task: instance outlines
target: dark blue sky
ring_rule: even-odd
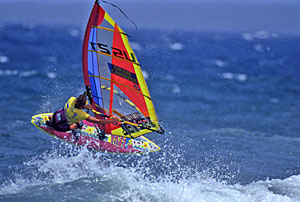
[[[211,31],[211,30],[222,31],[254,31],[261,30],[277,32],[285,32],[300,33],[300,1],[290,0],[262,0],[258,1],[248,0],[241,0],[237,1],[229,0],[202,0],[198,1],[186,0],[179,0],[175,1],[165,0],[157,1],[135,0],[117,1],[110,0],[115,4],[122,8],[131,19],[141,28],[176,29]],[[66,0],[62,1],[56,0],[52,1],[40,0],[33,1],[1,0],[0,7],[0,23],[12,22],[48,24],[69,24],[85,26],[87,20],[94,0]],[[120,13],[117,9],[108,5],[102,4],[109,12],[114,19],[118,19],[118,23],[123,27],[132,26]]]

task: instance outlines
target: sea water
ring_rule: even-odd
[[[39,113],[52,112],[63,106],[70,96],[77,96],[84,91],[81,61],[81,52],[84,29],[79,27],[22,25],[1,25],[0,36],[0,113],[0,201],[171,201],[189,202],[238,201],[300,201],[300,56],[300,36],[268,32],[264,31],[227,33],[219,32],[194,32],[174,30],[165,31],[157,30],[129,30],[131,44],[141,65],[159,118],[166,131],[165,135],[149,134],[146,136],[160,146],[161,151],[144,155],[123,155],[96,153],[58,141],[35,128],[30,122],[32,116]]]

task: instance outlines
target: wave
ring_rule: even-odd
[[[9,57],[1,55],[0,56],[0,63],[5,63],[9,62],[10,58],[9,60]],[[1,53],[0,52],[0,54],[1,54]]]
[[[248,78],[247,74],[238,74],[232,73],[226,72],[228,73],[223,73],[221,74],[221,78],[230,80],[234,79],[239,81],[242,82],[246,81]]]
[[[170,44],[170,49],[174,51],[180,51],[184,49],[184,45],[181,43],[178,42]]]
[[[141,51],[142,50],[142,46],[138,43],[136,42],[130,41],[130,44],[133,50],[137,51]]]
[[[24,163],[24,168],[22,172],[16,173],[12,179],[5,182],[0,186],[0,200],[15,201],[25,200],[30,201],[134,201],[178,201],[183,202],[188,201],[196,202],[205,201],[226,201],[230,202],[235,201],[300,201],[300,175],[296,175],[283,179],[278,179],[259,181],[244,185],[238,184],[229,184],[223,180],[213,177],[211,171],[198,171],[193,168],[181,165],[177,161],[180,156],[175,157],[169,161],[170,155],[166,154],[159,158],[150,158],[154,154],[148,155],[139,155],[128,157],[95,153],[90,152],[84,149],[78,150],[73,150],[74,155],[64,149],[56,149],[49,152],[45,152],[41,155],[33,157]],[[153,173],[154,167],[162,167],[166,171]],[[153,167],[149,166],[148,163],[156,165]],[[72,150],[69,145],[65,148]]]
[[[7,70],[3,69],[5,70],[0,70],[0,76],[13,76],[26,77],[30,77],[35,76],[41,74],[36,70],[21,71],[14,69],[16,70],[12,69],[14,70],[6,69]],[[46,72],[45,74],[44,72],[42,76],[48,77],[48,78],[52,79],[56,78],[56,73],[52,72]]]
[[[250,32],[243,33],[242,36],[243,39],[248,41],[252,41],[256,39],[264,40],[272,38],[278,38],[278,34],[274,33],[271,33],[267,31],[255,31],[257,32],[248,33]]]

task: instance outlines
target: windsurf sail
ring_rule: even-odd
[[[107,124],[100,126],[101,131],[107,134],[111,134],[116,135],[134,138],[152,132],[156,132],[163,133],[163,129],[160,127],[153,103],[139,63],[128,41],[127,35],[99,4],[99,2],[95,1],[85,32],[83,47],[83,70],[84,80],[88,95],[91,103],[96,112],[96,117],[102,119],[106,118],[102,115],[110,116],[114,115],[119,117],[127,122],[117,125],[111,124]]]

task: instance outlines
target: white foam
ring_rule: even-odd
[[[266,31],[262,31],[264,30],[255,32],[255,35],[254,36],[259,39],[268,39],[270,37],[270,33]]]
[[[141,46],[139,43],[134,42],[130,41],[130,44],[133,50],[140,51],[142,47]]]
[[[26,22],[28,23],[23,23],[22,26],[27,29],[30,30],[32,30],[36,28],[36,24],[32,22]]]
[[[173,80],[174,80],[174,76],[169,74],[165,76],[165,79],[170,81]]]
[[[236,77],[238,81],[242,81],[242,82],[247,80],[247,78],[248,78],[246,74],[238,74]]]
[[[57,62],[57,57],[55,56],[50,56],[44,59],[49,62],[54,62],[52,63]]]
[[[48,78],[52,79],[56,78],[56,73],[52,72],[48,72],[47,75]]]
[[[19,76],[22,77],[29,77],[37,74],[37,71],[33,70],[29,71],[23,71],[19,73]]]
[[[257,31],[253,33],[243,33],[242,36],[243,39],[249,41],[253,41],[255,39],[269,39],[271,37],[278,37],[278,35],[276,34],[270,34],[269,32],[265,31]]]
[[[0,76],[14,76],[25,77],[29,77],[37,75],[39,73],[35,70],[23,71],[15,70],[3,69],[5,70],[0,70]],[[52,79],[56,78],[56,73],[52,72],[47,72],[45,76],[49,77],[48,78]]]
[[[219,67],[223,67],[227,66],[227,63],[221,60],[217,59],[216,61],[215,59],[215,65]]]
[[[79,30],[77,29],[71,29],[69,32],[70,36],[74,37],[78,37],[79,35]]]
[[[222,78],[227,79],[233,79],[234,78],[234,74],[232,73],[222,73],[221,76]]]
[[[19,71],[18,73],[18,70],[0,70],[0,75],[11,76],[18,75]]]
[[[185,46],[181,43],[177,42],[172,44],[171,43],[170,48],[171,50],[178,51],[182,50],[184,47]]]
[[[279,99],[277,98],[272,98],[271,100],[270,98],[270,103],[276,104],[279,103]]]
[[[241,74],[229,73],[222,73],[221,76],[221,78],[230,80],[234,79],[239,81],[242,82],[246,81],[248,78],[249,77],[245,74]]]
[[[171,87],[172,89],[172,93],[176,94],[181,93],[181,88],[177,85],[172,85]]]
[[[252,34],[248,33],[243,33],[242,36],[242,38],[248,41],[252,41],[253,39],[253,38]]]
[[[142,69],[142,73],[145,79],[149,79],[149,75],[148,72],[147,72],[143,70]]]
[[[6,56],[1,56],[0,54],[0,63],[5,63],[9,62],[9,58]]]
[[[259,52],[264,52],[264,49],[262,45],[260,44],[255,44],[254,47],[255,50]]]
[[[57,152],[59,150],[55,150],[50,153],[46,153],[38,157],[36,157],[24,163],[30,173],[26,172],[23,177],[22,174],[16,174],[14,179],[0,186],[0,191],[1,195],[9,198],[11,194],[22,193],[26,189],[26,197],[34,196],[34,192],[38,190],[43,197],[43,191],[47,194],[59,189],[60,185],[67,186],[69,182],[76,186],[73,190],[68,188],[68,195],[75,194],[80,189],[87,194],[83,196],[88,201],[116,201],[117,198],[123,201],[153,201],[196,202],[233,202],[257,201],[270,202],[285,202],[300,201],[300,175],[295,175],[282,180],[278,179],[254,182],[247,185],[233,184],[229,184],[210,177],[210,172],[200,172],[184,168],[173,158],[174,162],[169,162],[170,165],[176,165],[176,167],[170,167],[170,175],[160,175],[149,179],[146,175],[151,175],[149,167],[143,165],[144,162],[149,160],[148,156],[135,156],[135,160],[139,161],[137,166],[131,166],[122,168],[103,160],[100,155],[95,155],[87,150],[83,150],[74,156]],[[92,183],[101,193],[101,198],[88,198]],[[167,161],[166,157],[160,157],[155,163],[161,164],[166,167]],[[180,172],[180,178],[172,177],[176,172]],[[68,145],[69,149],[71,150],[72,146]],[[44,179],[39,177],[44,175]]]
[[[291,176],[293,177],[283,180],[259,181],[244,186],[237,184],[233,185],[229,185],[223,182],[218,181],[208,177],[203,178],[197,177],[190,179],[182,179],[177,182],[173,182],[168,180],[162,180],[158,182],[137,181],[133,178],[130,179],[131,190],[136,190],[129,193],[125,190],[120,193],[123,199],[125,200],[142,198],[148,196],[159,201],[201,202],[230,202],[234,201],[238,202],[253,201],[263,201],[267,202],[271,201],[286,202],[299,201],[300,197],[299,196],[300,191],[298,187],[300,186],[299,176]],[[201,172],[196,174],[201,175]]]

